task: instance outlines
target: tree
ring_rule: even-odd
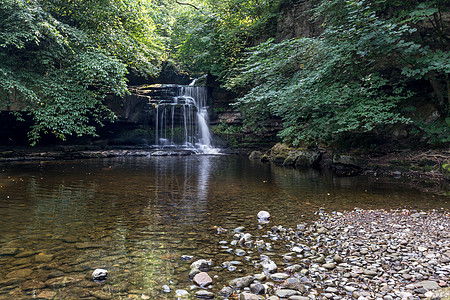
[[[323,20],[324,32],[320,38],[307,39],[303,38],[275,43],[271,40],[251,49],[234,72],[228,79],[227,87],[249,91],[238,101],[238,105],[245,114],[248,126],[259,126],[260,120],[254,116],[271,114],[282,118],[284,122],[284,130],[279,134],[285,141],[297,145],[303,142],[313,143],[330,142],[343,139],[349,134],[362,134],[370,132],[380,132],[389,124],[410,124],[413,120],[400,114],[401,108],[408,99],[412,99],[413,94],[407,87],[412,77],[423,78],[437,73],[441,83],[447,77],[450,64],[448,50],[442,47],[445,43],[434,46],[416,38],[418,23],[398,14],[391,16],[382,15],[386,12],[378,6],[384,2],[334,0],[336,1],[319,1],[315,9],[317,16]],[[450,141],[450,134],[447,123],[438,128],[434,127],[429,138],[430,143],[438,142],[443,143]],[[410,14],[417,15],[421,13],[419,4]],[[448,105],[442,105],[441,110],[444,115],[448,114]]]
[[[114,118],[112,112],[105,106],[104,99],[107,94],[123,95],[127,92],[126,79],[127,70],[146,75],[155,76],[158,70],[157,66],[163,44],[157,38],[156,26],[149,14],[153,13],[149,2],[117,1],[73,1],[1,0],[0,5],[0,69],[0,103],[4,106],[15,106],[31,115],[34,123],[29,134],[30,143],[36,144],[42,134],[51,133],[64,140],[69,135],[95,134],[95,125]]]

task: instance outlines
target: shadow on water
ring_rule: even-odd
[[[166,284],[175,289],[188,289],[192,283],[188,277],[190,263],[180,260],[181,255],[194,255],[195,259],[212,258],[218,262],[237,258],[221,250],[218,245],[221,238],[217,233],[217,225],[230,230],[238,226],[257,229],[256,214],[261,210],[268,210],[272,216],[271,226],[280,224],[290,226],[315,218],[315,213],[320,207],[329,210],[351,210],[355,207],[370,209],[449,209],[448,198],[427,194],[393,180],[381,183],[369,176],[339,178],[313,170],[301,171],[265,164],[234,156],[191,156],[183,157],[119,158],[96,160],[16,163],[2,165],[0,175],[0,299],[28,299],[33,293],[52,292],[60,299],[73,299],[74,295],[92,296],[96,293],[111,293],[114,299],[147,296],[151,299],[174,298],[173,291],[165,297],[160,288]],[[108,280],[101,285],[85,278],[96,268],[106,268],[110,273]],[[212,290],[220,289],[224,281],[238,274],[224,270],[214,270],[219,277]],[[31,270],[20,278],[16,278],[10,273],[19,270]],[[27,289],[34,282],[39,282],[34,289]]]

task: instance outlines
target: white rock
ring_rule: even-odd
[[[96,279],[105,279],[107,277],[108,273],[108,271],[104,269],[95,269],[93,273],[92,274],[93,278]]]
[[[270,218],[270,213],[266,211],[261,211],[257,214],[257,218],[261,220],[266,220]]]

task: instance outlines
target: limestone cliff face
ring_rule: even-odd
[[[276,40],[280,41],[286,39],[304,37],[315,37],[321,34],[322,30],[320,26],[320,22],[316,22],[311,19],[313,15],[311,11],[312,7],[310,1],[302,0],[292,0],[287,2],[280,7],[280,14],[277,23],[277,31]]]

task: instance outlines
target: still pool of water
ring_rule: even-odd
[[[377,182],[374,176],[348,177],[337,177],[315,171],[302,171],[265,164],[234,156],[191,156],[187,157],[128,157],[74,161],[30,162],[0,165],[0,299],[31,299],[36,296],[59,299],[175,299],[174,291],[181,288],[190,291],[192,282],[188,277],[190,262],[181,261],[181,255],[193,255],[195,259],[212,259],[218,265],[225,260],[237,260],[218,245],[224,236],[217,234],[217,226],[231,230],[239,226],[257,230],[256,214],[261,210],[270,211],[273,220],[266,226],[281,225],[292,226],[315,218],[315,213],[320,208],[330,211],[351,210],[355,207],[370,209],[449,209],[448,197],[441,197],[418,191],[395,180]],[[232,272],[218,267],[210,275],[217,275],[212,291],[220,290],[227,279],[252,274],[245,267]],[[96,267],[109,270],[109,277],[105,283],[94,283],[89,277]],[[172,293],[163,293],[162,285],[169,285]]]

